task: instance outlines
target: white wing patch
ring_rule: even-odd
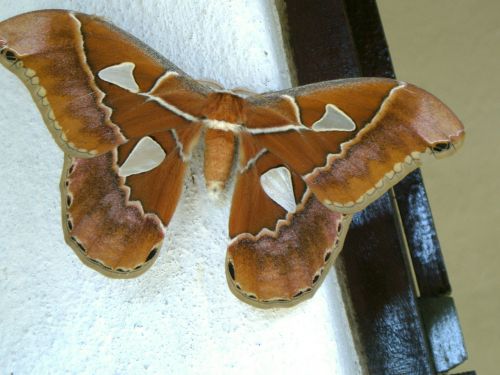
[[[129,91],[133,93],[139,93],[139,87],[133,75],[133,71],[135,67],[135,64],[130,62],[125,62],[117,65],[110,66],[99,71],[98,76],[103,80],[118,86]]]
[[[122,177],[126,177],[130,175],[141,173],[151,170],[161,164],[165,158],[166,154],[162,147],[154,140],[149,137],[143,137],[134,148],[128,157],[119,169],[119,173]]]
[[[294,212],[296,208],[294,193],[290,171],[285,167],[278,167],[265,172],[260,178],[260,182],[262,187],[265,192],[271,199],[282,207],[288,212]]]
[[[345,113],[336,106],[332,104],[327,104],[325,108],[325,112],[323,116],[317,121],[313,124],[312,129],[315,131],[352,131],[356,129],[356,126],[353,120]]]

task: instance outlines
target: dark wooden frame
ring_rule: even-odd
[[[349,304],[349,314],[359,351],[364,361],[363,365],[370,374],[431,374],[444,373],[463,362],[467,356],[453,300],[449,295],[451,290],[420,171],[417,170],[365,210],[354,217],[343,252],[336,265],[343,276],[343,287],[346,300]],[[284,35],[290,47],[292,64],[298,85],[334,79],[363,76],[395,77],[392,64],[375,0],[278,0],[282,10]]]

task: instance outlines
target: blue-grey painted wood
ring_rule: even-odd
[[[391,200],[387,194],[354,217],[343,252],[338,262],[344,273],[346,293],[351,301],[351,317],[359,339],[359,350],[365,355],[367,371],[371,374],[434,374],[438,371],[446,371],[465,359],[465,349],[462,340],[450,340],[450,331],[457,337],[462,337],[455,311],[451,309],[435,309],[425,305],[425,325],[419,305],[418,293],[411,277],[414,272],[418,288],[423,295],[439,296],[449,293],[450,287],[420,172],[416,171],[394,188],[395,200]],[[313,1],[285,0],[289,37],[298,85],[332,79],[363,76],[395,77],[393,68],[375,0],[319,0]],[[452,360],[445,360],[447,351],[458,354]],[[411,256],[407,257],[406,246],[408,246]]]
[[[465,349],[464,341],[454,303],[452,297],[435,297],[419,298],[419,305],[426,333],[434,359],[437,372],[444,372],[464,362],[467,358],[467,353]]]
[[[409,175],[394,188],[395,194],[401,217],[404,230],[417,280],[420,296],[425,297],[444,295],[451,293],[451,288],[445,266],[428,199],[420,170],[416,170]]]

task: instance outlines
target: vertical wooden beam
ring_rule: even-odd
[[[450,369],[465,359],[465,350],[460,339],[452,343],[454,355],[452,359],[446,358],[446,337],[430,337],[432,332],[444,328],[431,325],[443,316],[431,301],[426,301],[423,321],[419,303],[418,292],[413,282],[413,272],[419,288],[425,296],[435,296],[449,293],[450,288],[420,173],[416,171],[387,194],[354,217],[338,266],[343,270],[346,291],[351,303],[352,317],[359,340],[359,348],[365,358],[366,369],[371,374],[432,374]],[[367,76],[395,77],[375,0],[284,0],[288,35],[299,85],[332,79]],[[450,328],[461,337],[460,330],[454,309],[446,304],[447,323],[446,328]],[[407,244],[411,255],[407,255]]]
[[[339,7],[337,1],[291,1],[285,0],[289,31],[288,35],[292,51],[297,76],[298,84],[303,84],[334,79],[360,76],[360,68],[347,16],[343,7]],[[335,39],[335,43],[330,42]]]

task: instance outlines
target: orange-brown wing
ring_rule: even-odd
[[[191,150],[198,140],[201,128],[198,117],[210,90],[190,79],[172,64],[129,35],[98,18],[82,14],[59,10],[48,10],[23,14],[0,23],[0,61],[20,77],[30,90],[50,131],[66,154],[61,186],[65,237],[83,261],[109,276],[124,277],[140,274],[155,259],[163,236],[164,226],[168,225],[181,194],[184,174]]]
[[[93,158],[66,157],[61,183],[64,230],[67,243],[76,251],[82,261],[108,276],[119,277],[129,277],[138,275],[150,266],[156,258],[164,236],[164,226],[168,225],[182,192],[186,163],[190,150],[197,140],[201,127],[197,125],[187,130],[164,132],[145,137],[138,141],[132,141],[112,151]]]
[[[432,95],[412,85],[388,79],[363,78],[319,83],[277,93],[249,98],[246,112],[247,130],[258,144],[276,156],[303,178],[309,188],[322,203],[334,210],[346,213],[353,213],[365,207],[418,166],[425,154],[444,155],[454,150],[463,141],[464,131],[462,124],[445,105]]]
[[[100,155],[110,151],[129,140],[171,129],[182,129],[190,126],[204,102],[208,89],[190,79],[171,63],[128,34],[96,17],[62,10],[44,10],[19,15],[0,23],[0,62],[17,75],[28,87],[48,127],[59,146],[70,156],[84,158]]]
[[[266,307],[282,304],[296,303],[312,295],[323,279],[327,270],[340,251],[350,220],[350,216],[334,212],[323,206],[307,188],[302,179],[274,155],[258,145],[250,134],[243,132],[239,134],[239,164],[236,183],[231,210],[229,230],[231,241],[228,250],[226,262],[227,278],[232,291],[238,296],[246,301]]]

